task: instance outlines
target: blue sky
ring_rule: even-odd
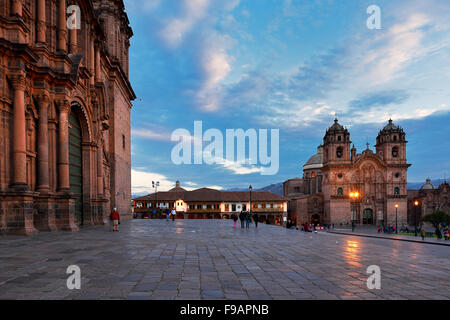
[[[301,175],[301,168],[322,141],[326,128],[331,125],[336,114],[341,124],[349,128],[352,140],[360,153],[368,140],[372,148],[377,134],[390,117],[407,132],[407,157],[412,166],[408,172],[408,181],[421,181],[428,177],[439,178],[450,175],[450,149],[448,144],[450,112],[450,3],[444,0],[373,1],[232,0],[124,0],[134,33],[130,50],[130,79],[138,98],[132,108],[132,173],[133,195],[151,192],[151,180],[160,180],[162,190],[170,188],[177,179],[188,189],[206,186],[228,188],[253,186],[261,187]],[[225,134],[225,129],[279,129],[280,149],[280,167],[277,175],[261,175],[257,166],[224,163],[195,165],[174,165],[171,159],[171,152],[176,143],[170,139],[174,129],[183,128],[193,133],[195,120],[202,120],[204,130],[214,127]],[[367,6],[377,4],[381,10],[381,30],[366,28]]]

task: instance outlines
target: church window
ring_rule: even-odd
[[[338,136],[338,141],[341,141],[341,136]]]
[[[122,139],[123,149],[125,149],[126,144],[126,140],[125,135],[122,135]]]
[[[392,148],[392,155],[394,158],[398,157],[398,146],[397,148],[396,146]]]
[[[400,189],[397,187],[395,187],[394,190],[394,195],[399,195],[400,193]]]
[[[340,179],[342,179],[343,175],[344,174],[340,173],[336,176]]]
[[[316,177],[316,173],[314,172],[312,172],[311,177],[314,178]]]
[[[397,137],[396,134],[393,138],[394,141],[397,141]]]
[[[343,196],[343,189],[342,188],[338,188],[337,191],[337,195],[339,196]]]
[[[400,177],[400,173],[398,172],[396,173],[395,174],[395,178],[399,178]]]
[[[342,158],[343,153],[343,149],[342,147],[338,147],[336,151],[336,154],[337,158]]]

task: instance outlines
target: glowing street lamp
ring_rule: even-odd
[[[396,222],[395,226],[396,230],[396,234],[398,234],[398,230],[397,219],[397,214],[398,208],[399,206],[397,202],[394,206],[395,206],[396,212]]]
[[[351,220],[352,226],[352,232],[354,232],[355,226],[355,219],[356,211],[355,213],[356,202],[358,201],[359,197],[359,192],[355,191],[356,192],[350,192],[350,194],[349,195],[352,200],[352,205],[353,207]]]
[[[415,230],[415,236],[419,235],[418,234],[417,229],[417,210],[420,203],[418,200],[415,200],[414,203],[415,211],[414,209],[414,214]]]

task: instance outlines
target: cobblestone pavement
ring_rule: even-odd
[[[353,233],[351,229],[332,229],[328,232],[351,235],[352,233],[356,236],[365,236],[381,238],[386,239],[406,241],[424,243],[429,243],[433,244],[450,246],[450,241],[443,238],[441,239],[426,237],[423,241],[420,236],[412,236],[401,234],[397,234],[393,233],[393,234],[378,233],[375,228],[375,231],[369,230],[355,230]]]
[[[233,228],[231,220],[134,220],[121,223],[121,232],[109,232],[107,227],[87,227],[76,233],[43,233],[30,237],[0,237],[0,299],[450,299],[450,251],[449,247],[325,233],[314,234],[268,225],[259,225],[257,231],[252,224],[250,229]],[[66,285],[67,275],[66,270],[69,265],[77,265],[81,268],[82,278],[81,290],[69,290]],[[366,283],[368,276],[366,270],[369,265],[378,265],[381,269],[381,290],[368,290]]]

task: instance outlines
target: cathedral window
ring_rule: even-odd
[[[338,141],[341,141],[341,136],[338,136]]]
[[[394,195],[399,195],[400,193],[400,189],[397,187],[395,187],[394,190]]]
[[[337,195],[339,196],[343,196],[343,189],[342,188],[338,188],[337,191]]]
[[[336,154],[337,158],[342,158],[343,153],[343,149],[342,147],[338,147],[336,151]]]
[[[392,155],[394,158],[398,157],[398,146],[397,148],[396,146],[392,148]]]
[[[344,174],[340,173],[336,176],[340,179],[342,179],[343,175]]]
[[[396,173],[395,174],[395,178],[399,178],[400,177],[400,173],[398,172]]]

